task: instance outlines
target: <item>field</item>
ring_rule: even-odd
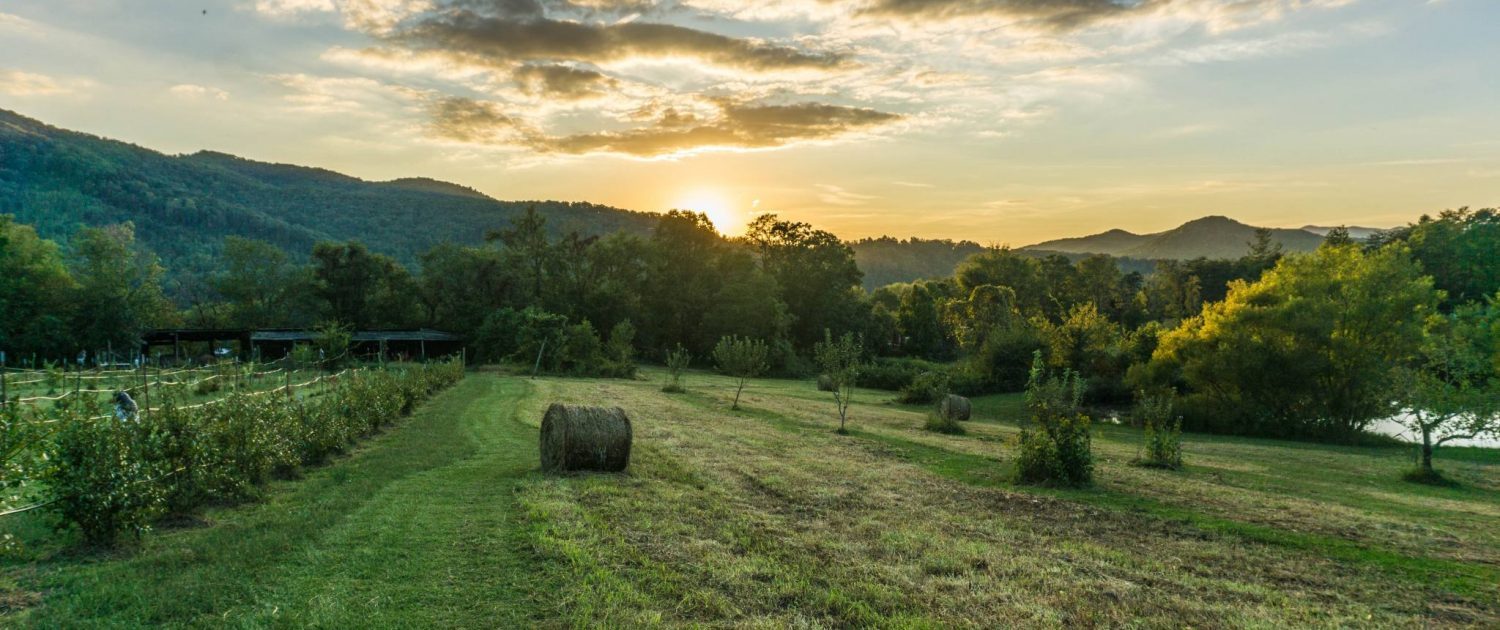
[[[1346,447],[1193,435],[1185,436],[1186,471],[1168,472],[1130,466],[1141,435],[1128,427],[1096,428],[1097,486],[1083,491],[1015,486],[1008,475],[1021,400],[1013,395],[979,398],[965,437],[920,431],[924,409],[893,405],[889,393],[860,390],[851,413],[853,436],[836,436],[833,402],[807,381],[756,380],[745,390],[741,412],[728,411],[733,386],[722,377],[690,373],[686,395],[661,394],[661,373],[647,372],[641,380],[527,379],[480,371],[437,397],[402,424],[334,464],[273,485],[262,503],[207,512],[201,524],[155,531],[134,548],[105,554],[77,551],[38,514],[23,514],[0,524],[26,542],[22,556],[5,559],[0,580],[0,624],[390,627],[640,626],[669,625],[942,627],[947,626],[1496,626],[1500,615],[1500,451],[1445,449],[1439,463],[1460,485],[1434,488],[1400,481],[1411,451],[1400,447]],[[633,415],[636,445],[629,474],[550,477],[537,473],[536,433],[542,410],[552,401],[620,405]]]

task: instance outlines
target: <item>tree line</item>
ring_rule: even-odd
[[[1263,230],[1240,259],[1160,261],[1152,273],[1126,272],[1108,256],[1040,258],[995,246],[968,257],[948,276],[865,291],[852,249],[829,232],[772,215],[760,216],[739,239],[720,235],[704,214],[676,211],[659,216],[647,234],[620,232],[599,236],[549,229],[545,215],[531,208],[475,245],[441,244],[422,254],[415,271],[357,242],[319,242],[304,262],[268,243],[231,237],[207,276],[173,291],[187,303],[179,308],[165,297],[162,267],[126,225],[81,230],[66,251],[9,218],[0,219],[0,345],[15,358],[132,347],[143,328],[170,325],[202,327],[304,327],[330,322],[358,328],[436,328],[466,334],[479,361],[521,360],[540,369],[577,374],[628,375],[637,356],[663,362],[673,350],[706,359],[725,337],[764,341],[768,371],[778,375],[816,373],[813,348],[829,336],[855,335],[869,360],[860,384],[899,390],[939,380],[950,391],[970,394],[1021,389],[1034,373],[1033,356],[1040,352],[1045,368],[1076,371],[1089,404],[1122,404],[1146,392],[1176,391],[1187,429],[1349,440],[1402,405],[1395,391],[1446,383],[1456,390],[1490,391],[1496,371],[1497,297],[1500,286],[1500,221],[1495,210],[1450,210],[1358,243],[1336,230],[1316,253],[1284,255]]]

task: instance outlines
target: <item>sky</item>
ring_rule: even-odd
[[[420,175],[470,186],[496,198],[588,201],[637,210],[691,209],[706,212],[725,233],[734,234],[761,212],[811,223],[847,239],[883,235],[962,239],[1013,246],[1119,228],[1156,232],[1205,215],[1226,215],[1254,225],[1398,225],[1447,207],[1500,205],[1500,6],[1496,0],[501,0],[5,0],[0,3],[0,106],[53,124],[174,153],[214,150],[266,161],[324,167],[375,181]]]

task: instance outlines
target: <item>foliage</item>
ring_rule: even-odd
[[[929,412],[925,417],[924,424],[924,429],[933,432],[952,435],[964,435],[966,430],[959,421],[938,411],[934,410]]]
[[[76,525],[85,543],[92,546],[110,546],[123,534],[138,535],[146,530],[162,505],[164,495],[155,479],[166,472],[159,464],[148,460],[136,424],[90,419],[102,411],[95,405],[83,405],[65,411],[55,418],[61,426],[48,448],[45,481],[47,490],[53,497],[52,508],[63,516],[65,523]]]
[[[901,390],[896,398],[897,402],[904,404],[932,404],[938,402],[949,393],[949,375],[944,371],[928,371],[920,374]]]
[[[319,352],[318,361],[319,368],[329,371],[333,371],[350,360],[348,355],[352,348],[353,334],[353,329],[335,320],[331,320],[318,325],[314,330],[313,347]]]
[[[775,279],[781,301],[785,304],[790,318],[788,333],[794,347],[805,350],[815,345],[826,330],[853,331],[863,317],[860,284],[862,276],[849,246],[832,234],[805,223],[780,220],[776,215],[766,214],[758,217],[747,226],[745,240],[758,251],[764,271]]]
[[[1175,392],[1168,390],[1164,393],[1150,394],[1143,391],[1138,393],[1134,419],[1143,427],[1143,454],[1138,456],[1135,463],[1141,466],[1177,470],[1183,467],[1181,441],[1182,417],[1173,415]]]
[[[1076,372],[1066,368],[1056,375],[1049,373],[1039,351],[1034,356],[1025,396],[1028,420],[1022,427],[1017,440],[1018,446],[1016,469],[1018,479],[1026,483],[1084,486],[1091,483],[1094,464],[1091,445],[1090,420],[1081,411],[1080,404],[1085,385]]]
[[[910,358],[879,357],[867,363],[860,371],[858,385],[862,387],[892,391],[899,391],[908,387],[921,375],[932,372],[946,372],[950,367],[945,364]]]
[[[1426,317],[1434,312],[1438,297],[1430,278],[1423,277],[1402,248],[1393,247],[1367,253],[1352,245],[1327,246],[1311,254],[1287,257],[1254,284],[1236,283],[1225,301],[1205,307],[1203,313],[1163,336],[1148,365],[1135,374],[1140,384],[1185,389],[1182,408],[1188,427],[1276,436],[1313,436],[1350,440],[1372,420],[1391,415],[1393,383],[1390,368],[1411,358],[1418,350]]]
[[[1487,436],[1500,437],[1500,380],[1493,362],[1500,350],[1500,299],[1485,307],[1473,304],[1460,307],[1449,315],[1432,319],[1417,359],[1399,371],[1401,405],[1405,413],[1396,417],[1414,436],[1420,437],[1419,477],[1426,479],[1438,478],[1433,466],[1434,451],[1449,441]]]
[[[691,364],[692,356],[687,349],[679,344],[676,348],[666,354],[666,364],[669,376],[667,383],[663,386],[662,391],[670,393],[680,393],[685,391],[682,379],[685,372]]]
[[[817,362],[828,380],[836,406],[840,422],[838,433],[847,433],[846,427],[848,412],[858,375],[863,363],[863,343],[851,333],[846,333],[837,339],[833,337],[831,332],[825,330],[824,340],[815,346],[814,353]]]
[[[738,401],[747,381],[765,372],[768,367],[767,362],[768,348],[763,340],[728,336],[721,339],[713,350],[712,355],[719,371],[737,380],[736,392],[731,408],[738,409]]]
[[[1461,208],[1441,212],[1436,218],[1424,215],[1418,222],[1379,236],[1374,244],[1399,243],[1408,248],[1425,273],[1432,276],[1436,287],[1445,292],[1444,309],[1451,310],[1463,304],[1481,301],[1500,292],[1500,257],[1494,253],[1500,250],[1500,211],[1494,208],[1475,210]]]
[[[111,545],[122,534],[141,533],[162,512],[187,513],[205,504],[254,498],[258,488],[273,476],[290,474],[300,466],[319,463],[361,437],[377,431],[434,393],[463,377],[463,366],[453,361],[396,370],[358,371],[339,379],[329,392],[310,400],[294,394],[256,395],[234,393],[210,406],[186,407],[164,389],[162,406],[130,422],[119,422],[90,404],[55,412],[49,420],[61,427],[46,445],[48,466],[31,466],[21,478],[42,477],[46,494],[65,525],[76,526],[87,545]]]
[[[321,241],[312,248],[312,277],[311,292],[324,306],[324,316],[359,329],[400,327],[402,323],[414,320],[417,289],[408,271],[392,258],[371,252],[357,240],[342,244]]]
[[[73,305],[74,321],[71,326],[73,341],[93,354],[111,347],[123,350],[136,346],[139,331],[149,327],[171,324],[176,314],[162,291],[161,278],[164,272],[155,255],[136,246],[134,225],[126,223],[109,227],[81,229],[74,239],[71,272],[77,284]]]

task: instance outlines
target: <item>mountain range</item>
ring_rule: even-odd
[[[1115,229],[1089,236],[1052,240],[1029,246],[1023,249],[1081,254],[1086,253],[1151,260],[1209,258],[1239,258],[1247,252],[1259,228],[1222,216],[1208,216],[1187,222],[1176,228],[1158,233],[1138,234],[1119,229]],[[1271,239],[1286,252],[1306,252],[1317,248],[1331,228],[1309,226],[1301,229],[1270,228]],[[1351,238],[1362,240],[1379,231],[1374,228],[1348,227]]]
[[[583,202],[498,200],[462,185],[416,176],[377,183],[319,168],[260,162],[211,151],[172,156],[135,145],[63,129],[0,108],[0,214],[10,214],[48,238],[64,242],[80,227],[133,221],[139,241],[159,255],[173,275],[192,276],[211,269],[225,237],[232,235],[268,241],[300,258],[318,241],[356,240],[412,266],[422,252],[439,243],[479,244],[487,232],[505,227],[528,206],[537,206],[554,234],[576,231],[588,235],[625,231],[648,234],[658,215]],[[1093,253],[1117,257],[1123,269],[1148,272],[1157,259],[1235,258],[1244,254],[1257,229],[1225,217],[1209,216],[1161,233],[1137,234],[1117,229],[1089,236],[1048,241],[1018,250],[1038,257],[1059,253],[1075,260]],[[882,238],[850,242],[869,288],[949,275],[959,262],[984,248],[973,241]],[[1330,228],[1310,226],[1303,229],[1274,229],[1273,238],[1289,253],[1314,249]],[[1348,228],[1352,237],[1365,238],[1373,228]]]
[[[587,203],[551,201],[499,201],[466,187],[421,177],[374,183],[324,169],[259,162],[209,151],[173,156],[126,143],[53,127],[10,111],[0,110],[0,214],[14,214],[19,222],[34,225],[42,236],[63,242],[79,227],[133,221],[138,240],[156,252],[173,272],[190,273],[211,264],[227,235],[266,240],[297,256],[305,255],[316,241],[357,239],[410,265],[420,254],[439,242],[481,243],[487,231],[502,228],[532,204],[547,216],[553,233],[575,230],[592,235],[624,230],[645,232],[655,225],[655,215]]]

